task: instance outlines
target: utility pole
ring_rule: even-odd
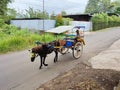
[[[45,37],[45,33],[44,22],[44,0],[43,1],[43,25],[44,37],[44,44],[46,42]]]
[[[43,31],[44,29],[44,0],[43,1]]]

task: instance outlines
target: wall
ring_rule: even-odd
[[[74,26],[84,26],[86,28],[83,30],[88,31],[92,30],[92,22],[88,21],[90,22],[82,21],[71,21],[71,23],[70,24]]]
[[[43,30],[43,20],[39,20],[38,18],[38,20],[36,19],[34,20],[11,20],[10,22],[11,24],[16,26],[17,27],[25,28],[29,29],[42,30]],[[55,27],[55,20],[44,20],[44,29],[45,31],[51,29]]]
[[[39,30],[43,30],[43,20],[35,19],[36,20],[32,19],[34,20],[11,20],[11,24],[17,26],[18,27],[32,29]],[[82,21],[71,21],[71,25],[74,26],[85,26],[85,29],[83,30],[88,31],[92,30],[92,22]],[[44,29],[45,31],[55,28],[55,20],[44,20]]]

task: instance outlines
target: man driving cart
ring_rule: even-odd
[[[76,30],[76,34],[75,41],[78,42],[82,42],[85,46],[85,41],[84,40],[80,34],[83,34],[81,33],[80,33],[79,29]]]

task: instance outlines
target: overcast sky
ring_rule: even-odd
[[[85,9],[86,5],[88,1],[89,0],[44,0],[44,7],[46,11],[50,14],[53,12],[56,14],[58,14],[62,11],[66,11],[68,15],[69,14],[83,13]],[[18,12],[23,12],[23,10],[28,9],[30,7],[32,7],[34,9],[38,9],[42,11],[43,9],[43,0],[14,0],[14,1],[11,5],[10,3],[8,7],[16,9]]]

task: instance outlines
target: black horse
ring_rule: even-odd
[[[46,66],[47,66],[49,65],[45,63],[45,61],[47,54],[49,54],[53,52],[54,51],[55,52],[54,63],[57,62],[58,58],[58,49],[54,48],[54,42],[53,42],[46,44],[42,44],[37,46],[33,48],[32,47],[31,54],[32,54],[31,57],[31,62],[35,62],[34,61],[37,56],[40,56],[40,60],[41,60],[39,69],[41,69],[43,65]]]

